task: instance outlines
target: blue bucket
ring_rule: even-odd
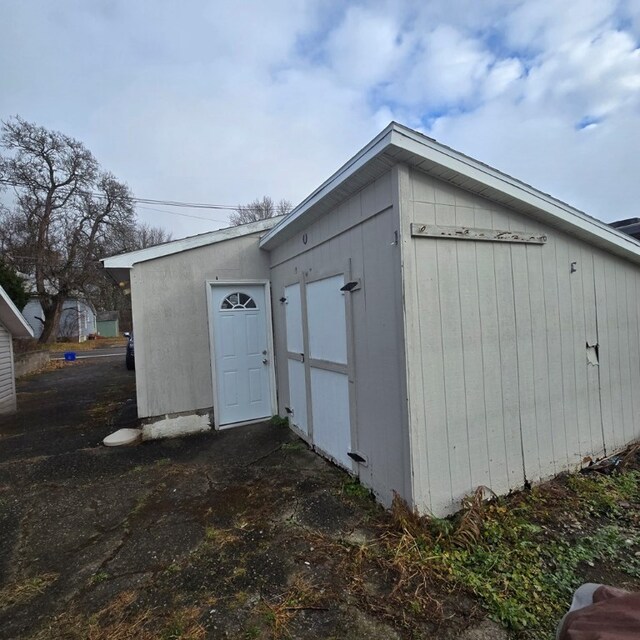
[[[74,352],[64,352],[64,359],[67,361],[75,361],[76,359],[76,353]]]

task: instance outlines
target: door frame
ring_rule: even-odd
[[[277,411],[277,400],[273,330],[270,281],[265,279],[236,279],[232,280],[205,280],[208,318],[210,355],[212,383],[214,430],[223,430],[263,422],[266,418],[261,418],[229,424],[220,425],[218,407],[218,394],[214,330],[213,287],[254,286],[263,286],[265,298],[265,313],[267,340],[269,378],[271,415],[275,415]]]

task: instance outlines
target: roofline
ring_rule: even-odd
[[[13,336],[20,337],[34,337],[33,330],[21,313],[10,298],[4,289],[0,285],[0,322],[7,327]]]
[[[254,222],[220,229],[209,232],[172,241],[150,247],[105,258],[100,261],[105,269],[131,269],[135,264],[175,254],[188,250],[263,231],[269,230],[280,221],[283,215]]]
[[[282,221],[269,231],[260,241],[260,248],[270,249],[278,244],[278,238],[291,223],[301,218],[313,206],[378,156],[390,151],[404,151],[418,156],[426,161],[431,162],[472,180],[479,182],[508,196],[543,212],[565,227],[569,225],[598,240],[600,245],[607,245],[637,262],[640,262],[640,243],[632,237],[585,213],[502,172],[446,146],[422,134],[395,122],[391,122],[388,126],[299,205]]]
[[[486,164],[476,160],[406,127],[394,123],[394,143],[407,151],[425,155],[425,159],[435,162],[466,177],[480,181],[489,187],[493,187],[507,195],[548,213],[561,221],[580,228],[624,249],[632,249],[634,254],[640,258],[640,244],[628,235],[618,231],[606,223],[568,204]],[[420,152],[423,146],[433,152],[428,156]],[[580,219],[579,223],[573,217]]]
[[[266,234],[260,241],[260,248],[269,249],[276,244],[272,241],[287,227],[293,222],[303,216],[307,210],[319,202],[324,197],[375,157],[384,151],[390,144],[392,131],[397,124],[392,121],[388,126],[347,162],[298,205],[281,221]]]

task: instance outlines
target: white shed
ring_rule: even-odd
[[[97,334],[97,314],[92,304],[88,301],[74,296],[64,301],[58,327],[57,338],[77,342],[85,342],[91,334]],[[25,318],[33,330],[35,337],[40,338],[44,327],[44,313],[40,301],[34,297],[29,300],[22,312]]]
[[[16,395],[13,350],[13,337],[33,337],[33,332],[24,318],[2,287],[0,287],[0,414],[12,412],[16,410]]]
[[[252,244],[217,244],[174,255],[172,264],[151,260],[144,269],[131,268],[136,341],[143,335],[143,364],[148,364],[152,338],[161,353],[173,339],[156,320],[151,333],[146,324],[161,306],[182,317],[191,308],[190,331],[209,334],[210,348],[181,339],[180,362],[175,368],[155,364],[138,395],[145,415],[213,413],[213,426],[228,427],[252,421],[251,407],[265,415],[264,393],[277,394],[278,414],[289,417],[292,428],[313,447],[355,475],[387,505],[396,491],[415,507],[442,515],[456,508],[461,498],[482,483],[500,494],[572,468],[621,448],[640,435],[640,328],[640,242],[550,196],[394,122],[299,205]],[[214,260],[230,264],[225,272],[200,267]],[[275,349],[275,381],[270,343],[272,335]],[[104,266],[115,267],[113,257]]]

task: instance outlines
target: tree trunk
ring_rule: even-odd
[[[60,320],[64,303],[64,297],[55,296],[50,300],[40,300],[43,311],[44,319],[44,323],[43,330],[39,339],[39,343],[44,343],[48,344],[56,342],[59,329]]]

